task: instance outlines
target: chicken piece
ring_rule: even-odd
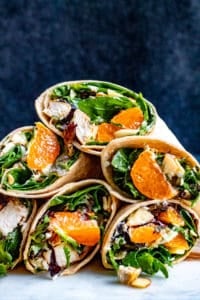
[[[49,101],[48,103],[48,107],[43,110],[43,113],[50,117],[54,117],[55,118],[61,120],[67,117],[71,110],[71,105],[66,102],[56,101]]]
[[[184,169],[178,161],[175,156],[167,153],[168,154],[165,154],[162,165],[162,169],[164,173],[165,174],[170,178],[174,177],[175,176],[179,177],[179,178],[183,177],[185,172]]]
[[[95,139],[97,132],[98,128],[99,127],[95,125],[90,123],[90,118],[84,113],[78,109],[77,109],[74,114],[73,122],[77,125],[76,130],[76,135],[79,141],[83,144],[92,139]]]
[[[137,210],[130,215],[127,220],[127,225],[130,226],[137,226],[145,224],[151,222],[154,218],[153,214],[147,210],[148,209],[142,207]]]

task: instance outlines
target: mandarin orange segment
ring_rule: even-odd
[[[30,144],[30,145],[27,157],[27,161],[28,167],[34,170],[42,171],[44,168],[53,163],[56,159],[60,152],[60,145],[56,136],[52,131],[39,122],[37,122],[36,125],[36,129],[34,137]]]
[[[141,125],[142,121],[143,123],[144,118],[142,110],[138,107],[134,107],[123,110],[113,117],[111,120],[112,123],[119,124],[123,126],[123,128],[132,129],[138,129]]]
[[[140,226],[135,228],[133,227],[132,226],[129,230],[129,234],[130,238],[133,243],[151,243],[155,241],[160,237],[160,233],[156,231],[156,225],[151,223],[151,224]]]
[[[79,243],[83,245],[89,246],[93,246],[97,244],[99,242],[100,238],[100,229],[96,220],[84,220],[80,213],[76,212],[56,212],[52,218],[51,217],[50,226],[52,228],[58,228],[62,229],[65,233],[71,237]]]
[[[106,142],[110,142],[115,137],[114,134],[116,131],[120,129],[119,127],[112,124],[107,123],[103,123],[99,125],[98,128],[96,139],[98,142],[102,142],[102,143]]]
[[[163,211],[158,215],[158,219],[163,222],[167,224],[170,224],[178,226],[184,226],[185,224],[184,220],[180,214],[171,206],[169,206],[166,211]]]
[[[167,180],[161,169],[157,163],[154,156],[155,156],[153,152],[149,150],[144,150],[139,156],[132,166],[130,174],[134,185],[142,194],[151,199],[170,199],[174,197],[178,193],[171,185]]]
[[[178,251],[186,251],[190,249],[188,248],[190,248],[188,243],[182,234],[178,233],[171,241],[165,243],[164,246],[172,253],[178,253]]]

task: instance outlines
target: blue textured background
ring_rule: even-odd
[[[33,124],[37,119],[34,109],[34,99],[47,87],[60,81],[82,79],[96,79],[110,81],[126,86],[138,92],[141,91],[156,107],[159,113],[187,149],[195,154],[200,154],[200,120],[199,116],[200,106],[200,0],[150,0],[146,1],[136,0],[104,0],[98,1],[60,0],[50,1],[0,0],[0,118],[1,122],[0,131],[0,138],[16,127]]]

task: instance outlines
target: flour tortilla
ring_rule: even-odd
[[[90,186],[93,185],[99,184],[104,186],[107,190],[110,195],[110,187],[106,182],[102,180],[92,179],[87,179],[89,180],[84,180],[77,182],[67,184],[63,189],[59,190],[61,191],[49,200],[41,207],[36,216],[31,226],[24,253],[24,259],[26,268],[33,273],[36,273],[36,271],[30,263],[29,260],[28,256],[28,252],[31,241],[31,233],[34,232],[38,222],[48,209],[50,203],[52,199],[56,196],[61,195],[66,193],[69,194]],[[60,275],[68,275],[76,273],[78,270],[91,261],[100,248],[100,244],[98,244],[87,255],[83,260],[76,262],[63,271]],[[111,195],[111,202],[112,200],[111,209],[111,213],[106,226],[105,230],[108,228],[111,221],[116,213],[118,205],[118,201],[115,197]]]
[[[102,176],[101,168],[99,158],[90,155],[82,152],[80,152],[79,156],[76,162],[70,167],[68,172],[64,176],[58,177],[55,182],[44,188],[36,190],[13,190],[15,189],[6,190],[0,183],[0,193],[11,196],[30,198],[47,198],[57,193],[62,186],[67,183],[76,181],[88,178],[101,178]],[[11,137],[15,134],[19,132],[27,132],[33,130],[34,126],[27,126],[16,129],[7,135],[0,143],[0,148],[7,143],[9,137]]]
[[[121,208],[116,215],[110,225],[104,237],[104,238],[101,250],[102,263],[105,268],[112,269],[113,267],[108,263],[107,258],[107,252],[110,248],[110,247],[112,236],[118,224],[125,219],[132,213],[142,207],[147,207],[150,205],[154,205],[159,204],[164,202],[160,200],[152,200],[150,201],[145,201],[138,203],[130,205],[127,205]],[[193,216],[193,220],[195,220],[197,225],[197,231],[199,235],[200,233],[200,221],[198,216],[195,211],[192,210],[192,209],[176,200],[166,200],[167,203],[172,204],[177,204],[183,208],[187,211]],[[188,257],[191,252],[195,249],[195,244],[194,247],[192,248],[183,256],[173,261],[173,264],[177,263],[183,260],[187,257]]]
[[[43,123],[58,135],[62,136],[63,138],[63,132],[54,126],[50,121],[50,117],[47,116],[44,112],[44,111],[48,106],[48,105],[52,91],[57,87],[64,85],[68,85],[76,83],[86,82],[102,82],[106,83],[105,81],[91,80],[78,80],[76,81],[68,81],[59,83],[52,86],[48,88],[43,92],[41,94],[35,101],[35,108],[38,116]],[[74,140],[74,145],[80,150],[89,154],[100,156],[101,151],[106,147],[103,145],[89,145],[83,144],[77,139]],[[151,108],[154,114],[155,118],[155,123],[151,128],[146,134],[146,135],[150,135],[154,133],[155,130],[155,134],[162,134],[159,129],[163,130],[164,126],[167,133],[168,129],[170,131],[162,122],[162,121],[157,124],[159,118],[156,109],[153,104],[149,101],[145,99]],[[121,136],[132,135],[134,134],[132,130],[123,130],[125,129],[119,131],[121,131]],[[116,84],[112,84],[117,87],[126,88]],[[159,128],[156,130],[157,126]]]
[[[138,201],[138,199],[134,199],[126,192],[121,190],[116,184],[113,179],[113,174],[111,163],[113,157],[117,150],[124,148],[130,148],[134,149],[143,148],[145,149],[148,146],[151,150],[151,148],[164,153],[169,153],[174,155],[178,158],[185,158],[190,166],[194,167],[199,165],[196,159],[188,152],[184,148],[178,147],[178,146],[163,140],[156,138],[152,136],[145,137],[141,136],[135,137],[125,137],[111,141],[104,149],[101,154],[101,164],[103,173],[105,178],[113,189],[114,195],[121,200],[126,202],[133,203],[134,201]]]

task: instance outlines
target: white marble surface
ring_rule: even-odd
[[[112,271],[103,270],[99,261],[96,258],[95,261],[83,269],[79,273],[70,276],[60,277],[55,280],[48,279],[40,275],[33,275],[25,270],[23,266],[18,267],[15,271],[10,272],[7,276],[0,279],[0,300],[72,300],[76,299],[87,300],[117,300],[121,299],[146,300],[165,300],[184,300],[188,299],[195,300],[200,300],[200,260],[191,260],[180,263],[169,270],[169,278],[165,279],[161,276],[153,277],[151,286],[145,289],[137,289],[119,284],[116,277]]]

